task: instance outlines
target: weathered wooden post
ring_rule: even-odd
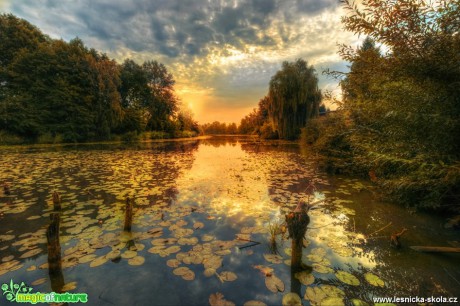
[[[51,221],[48,227],[46,232],[48,253],[48,261],[49,273],[51,284],[52,290],[58,293],[62,292],[62,288],[64,285],[64,279],[62,271],[61,249],[59,236],[60,220],[60,213],[52,213],[50,216]]]
[[[301,260],[302,256],[303,241],[310,219],[305,208],[303,203],[299,203],[299,204],[293,212],[291,212],[285,216],[286,223],[288,228],[289,236],[291,239],[291,246],[292,250],[291,259],[291,292],[296,293],[300,296],[301,290],[301,284],[298,279],[295,278],[295,274],[303,269]]]
[[[56,211],[60,211],[61,209],[61,198],[60,194],[56,191],[54,191],[53,196],[53,200],[54,210]]]
[[[3,183],[3,187],[4,195],[6,196],[10,196],[11,194],[11,192],[9,184],[6,182]]]
[[[131,231],[132,223],[133,212],[134,198],[130,199],[131,198],[127,197],[126,202],[125,216],[124,223],[124,231]]]

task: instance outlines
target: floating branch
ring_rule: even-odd
[[[460,253],[460,248],[449,247],[431,246],[410,246],[410,248],[414,250],[419,252],[436,253]]]
[[[260,244],[260,242],[252,242],[248,244],[243,246],[239,247],[240,250],[243,249],[255,246]]]

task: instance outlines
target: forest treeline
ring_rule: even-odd
[[[460,211],[460,20],[460,1],[415,1],[411,0],[391,1],[367,0],[358,6],[349,1],[343,1],[347,14],[342,20],[346,30],[368,37],[358,49],[341,46],[340,53],[343,59],[351,63],[349,72],[329,72],[341,80],[343,99],[339,103],[339,111],[322,118],[312,120],[306,125],[305,138],[322,157],[325,164],[332,172],[359,173],[369,177],[393,200],[420,208],[441,208]]]
[[[120,64],[94,49],[87,48],[80,39],[76,38],[68,42],[52,39],[28,22],[9,14],[1,14],[0,22],[0,143],[12,143],[35,142],[46,143],[94,141],[119,139],[134,140],[141,136],[147,138],[162,138],[192,136],[199,132],[199,127],[189,111],[183,107],[174,92],[175,81],[164,65],[155,61],[149,61],[139,64],[129,59]]]

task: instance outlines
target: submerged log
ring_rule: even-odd
[[[411,246],[410,248],[414,250],[419,252],[438,253],[460,253],[460,248],[450,247],[430,246]]]

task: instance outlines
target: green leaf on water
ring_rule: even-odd
[[[296,293],[295,293],[289,292],[291,293],[288,293],[283,296],[282,303],[283,306],[301,306],[302,304],[300,296]]]
[[[370,273],[365,273],[364,276],[367,282],[372,285],[378,287],[384,287],[385,285],[384,281],[380,279],[377,275]]]
[[[141,256],[136,256],[132,258],[131,258],[128,260],[128,264],[134,266],[138,266],[142,265],[145,261],[145,258]]]
[[[274,275],[273,275],[265,277],[265,281],[266,287],[271,291],[275,293],[280,292],[284,292],[285,288],[283,281]]]
[[[345,297],[345,293],[340,289],[334,286],[330,285],[320,285],[315,287],[307,287],[304,298],[310,301],[311,304],[316,305],[323,305],[323,301],[330,305],[334,305],[333,302],[340,304],[338,305],[343,305],[343,301],[339,302]],[[328,298],[337,298],[335,299],[331,299],[325,300]]]
[[[237,275],[235,273],[228,271],[224,271],[220,273],[220,279],[224,281],[229,281],[227,282],[233,281],[237,279]]]
[[[353,275],[347,272],[343,271],[337,271],[335,274],[338,279],[344,283],[350,285],[354,286],[358,286],[360,283],[358,279]]]
[[[307,271],[301,271],[303,272],[299,272],[295,273],[295,278],[297,278],[301,283],[305,285],[309,285],[313,284],[315,279],[311,272]]]
[[[265,254],[263,255],[265,259],[266,260],[272,263],[277,264],[281,263],[282,261],[282,257],[278,255],[272,254]]]
[[[368,306],[370,305],[366,302],[359,299],[352,299],[351,301],[354,306]]]

